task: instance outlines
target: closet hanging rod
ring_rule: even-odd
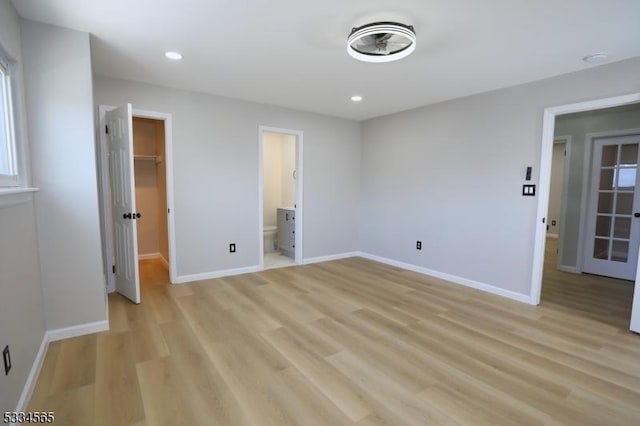
[[[139,161],[155,161],[156,164],[159,164],[162,160],[160,156],[154,155],[134,155],[134,160]]]

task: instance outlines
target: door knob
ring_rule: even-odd
[[[640,218],[640,212],[635,212],[634,215],[634,217],[639,218]]]
[[[127,214],[123,214],[123,219],[130,219],[132,218],[132,214],[130,213],[125,213]]]

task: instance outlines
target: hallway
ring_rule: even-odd
[[[620,328],[624,332],[628,332],[631,313],[631,308],[634,286],[634,282],[587,274],[573,274],[557,270],[557,248],[558,240],[554,238],[547,238],[542,289],[541,306],[549,307],[561,312],[594,320]]]

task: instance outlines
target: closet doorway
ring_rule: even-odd
[[[268,269],[289,266],[302,263],[302,131],[259,126],[259,256],[261,268]]]
[[[169,270],[169,255],[167,209],[165,135],[164,121],[160,120],[133,116],[133,127],[134,165],[136,207],[141,216],[137,223],[138,260],[158,260]]]
[[[137,266],[140,261],[151,262],[168,271],[170,282],[175,282],[176,266],[175,237],[175,225],[173,219],[172,118],[171,114],[133,109],[129,104],[128,131],[131,137],[125,169],[119,172],[131,171],[131,191],[136,194],[132,199],[135,222],[132,250],[120,251],[121,263],[132,263]],[[116,272],[123,271],[117,267],[116,257],[115,220],[113,215],[112,190],[106,115],[126,107],[117,108],[100,104],[98,108],[99,129],[98,133],[99,175],[104,262],[107,281],[107,294],[116,291]],[[140,291],[137,268],[134,278],[138,296]],[[133,298],[126,296],[136,303],[140,303],[139,297]]]

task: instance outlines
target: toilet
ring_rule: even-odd
[[[266,253],[275,252],[277,248],[276,245],[277,226],[264,226],[263,234],[264,240],[264,252]]]

